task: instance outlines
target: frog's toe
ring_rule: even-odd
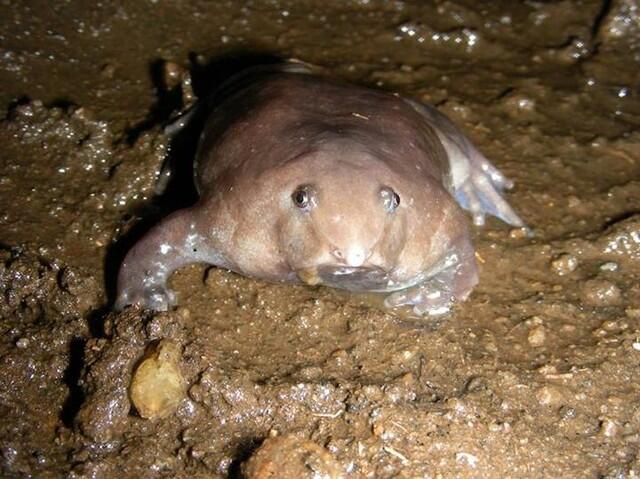
[[[151,309],[155,311],[166,311],[172,306],[176,303],[175,293],[169,289],[163,288],[159,288],[148,291],[146,298],[147,309]]]
[[[137,291],[123,291],[117,299],[115,306],[115,310],[121,310],[128,306],[133,306],[143,309],[147,309],[155,311],[166,311],[176,303],[175,293],[168,288],[156,286],[154,287]]]
[[[390,295],[385,299],[385,306],[392,308],[403,306],[412,306],[414,313],[421,316],[426,315],[435,316],[445,314],[451,311],[453,304],[453,297],[444,289],[424,285],[397,292]]]
[[[389,308],[393,308],[415,304],[420,301],[422,293],[421,291],[415,288],[409,288],[411,289],[402,290],[391,294],[386,297],[384,301],[385,306]]]
[[[486,210],[482,205],[480,197],[471,180],[466,180],[455,193],[455,197],[460,205],[471,213],[474,225],[479,226],[483,226],[485,223]]]
[[[413,312],[418,315],[422,316],[426,315],[433,316],[437,316],[447,314],[452,311],[453,303],[453,298],[446,298],[434,300],[430,298],[427,298],[423,301],[418,303],[413,306]]]
[[[512,183],[508,180],[492,166],[491,170],[476,169],[455,192],[456,199],[461,206],[472,213],[474,224],[480,226],[484,224],[486,214],[490,214],[516,227],[523,227],[524,223],[511,207],[500,194],[502,190],[511,187]]]
[[[478,170],[488,178],[495,187],[501,191],[511,189],[514,185],[513,181],[509,179],[488,160],[482,155],[478,164]]]

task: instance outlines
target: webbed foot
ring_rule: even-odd
[[[516,227],[525,227],[524,223],[500,194],[504,191],[513,187],[513,182],[506,178],[470,141],[451,120],[441,113],[433,106],[412,100],[407,100],[411,106],[417,110],[435,130],[448,156],[451,169],[451,191],[460,206],[471,212],[474,224],[479,226],[485,224],[485,215],[490,214]]]
[[[412,306],[414,314],[436,316],[450,313],[456,302],[460,302],[465,300],[478,282],[478,271],[473,247],[468,237],[464,235],[449,246],[448,250],[433,267],[428,277],[423,281],[405,289],[390,294],[385,300],[385,306],[392,308],[403,306]]]
[[[418,315],[425,315],[436,316],[446,314],[450,312],[453,306],[455,299],[450,288],[442,281],[434,278],[426,281],[416,286],[390,294],[384,301],[386,307],[393,308],[404,306],[412,306],[413,312]]]
[[[157,285],[149,288],[142,287],[129,290],[121,290],[115,304],[114,308],[119,311],[123,309],[127,306],[132,306],[155,311],[166,311],[176,304],[176,296],[173,291],[165,287]]]
[[[484,225],[486,214],[490,214],[516,227],[525,227],[524,223],[501,195],[503,191],[513,187],[513,182],[508,179],[482,155],[474,149],[470,153],[468,175],[462,183],[455,190],[454,194],[456,199],[461,206],[471,212],[474,224],[479,226]]]

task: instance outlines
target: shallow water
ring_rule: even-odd
[[[0,286],[4,295],[0,301],[0,457],[2,474],[10,477],[70,475],[74,477],[153,476],[238,477],[243,462],[269,434],[293,434],[301,451],[313,451],[310,441],[327,449],[346,477],[632,477],[639,474],[640,393],[635,376],[640,360],[640,106],[637,74],[640,64],[640,11],[636,1],[482,2],[456,0],[441,2],[97,2],[26,2],[0,5],[0,100],[7,110],[0,127]],[[485,154],[517,184],[507,198],[536,234],[530,239],[494,220],[474,233],[482,279],[470,299],[439,320],[414,319],[386,311],[370,298],[329,289],[267,284],[201,265],[182,269],[172,279],[181,307],[167,314],[109,313],[115,272],[126,248],[147,227],[168,211],[192,202],[196,193],[187,185],[195,132],[173,140],[163,133],[162,125],[184,105],[179,72],[191,70],[195,95],[202,95],[234,68],[272,56],[298,58],[319,65],[331,76],[428,100],[457,122]],[[188,392],[173,414],[157,420],[142,419],[131,407],[128,390],[133,369],[159,340],[172,340],[181,350],[179,364]],[[155,196],[157,177],[168,154],[177,172],[164,197]],[[278,462],[282,456],[269,451],[282,477],[300,477]]]

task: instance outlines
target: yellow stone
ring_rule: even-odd
[[[186,394],[186,385],[179,366],[181,355],[180,346],[169,340],[163,340],[149,348],[144,357],[135,369],[130,387],[130,398],[140,416],[147,419],[163,418],[173,413]]]

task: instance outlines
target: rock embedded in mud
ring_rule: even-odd
[[[181,351],[179,346],[170,340],[162,340],[151,348],[135,369],[130,388],[130,394],[131,400],[140,416],[147,419],[154,419],[166,417],[174,411],[185,396],[186,390],[185,380],[180,370]]]
[[[565,399],[564,396],[564,391],[560,388],[555,386],[549,385],[545,385],[536,391],[535,396],[541,406],[554,406],[558,407],[563,405]]]
[[[163,87],[168,90],[172,89],[180,85],[182,77],[185,73],[185,69],[177,63],[172,61],[165,61],[162,65],[162,77]]]
[[[590,306],[598,307],[613,306],[619,305],[622,300],[622,294],[618,286],[610,281],[601,279],[592,279],[585,283],[582,289],[582,298],[584,303]]]
[[[616,420],[609,418],[601,418],[600,427],[600,434],[607,438],[612,438],[617,436],[621,434],[622,429],[621,425]]]
[[[628,265],[637,265],[640,260],[640,215],[633,215],[633,216],[615,223],[610,228],[596,243],[597,247],[607,256],[613,259],[623,268]]]
[[[554,259],[551,263],[551,267],[555,273],[561,276],[566,275],[572,272],[577,268],[578,264],[578,259],[574,255],[570,254],[563,254]]]
[[[324,448],[311,441],[298,438],[292,434],[267,438],[246,463],[242,467],[243,474],[246,479],[336,479],[342,479],[344,475],[341,467],[331,454]]]
[[[537,326],[530,331],[527,338],[529,344],[533,347],[539,347],[543,346],[546,340],[546,329],[542,326]]]
[[[602,271],[616,272],[619,268],[618,264],[615,262],[610,262],[612,261],[604,263],[600,266],[600,270]]]

